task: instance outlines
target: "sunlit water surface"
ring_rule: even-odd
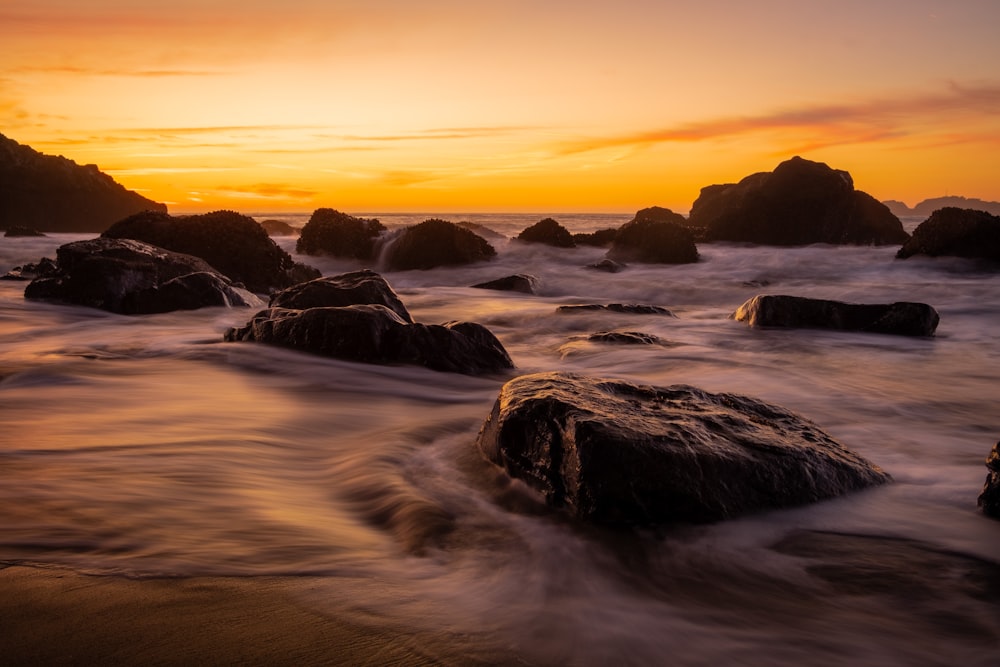
[[[370,625],[421,636],[462,638],[433,654],[451,664],[513,652],[530,664],[1000,665],[1000,525],[975,509],[985,474],[984,457],[999,436],[1000,276],[956,260],[893,260],[896,247],[771,248],[703,244],[698,265],[633,267],[615,275],[583,268],[603,257],[600,248],[556,249],[497,240],[498,259],[471,267],[384,274],[419,322],[470,320],[489,326],[508,350],[518,369],[505,376],[477,378],[406,367],[360,365],[259,345],[221,342],[227,327],[244,324],[253,311],[221,308],[137,317],[23,300],[24,283],[0,281],[0,561],[61,565],[94,574],[136,577],[319,575],[307,603]],[[583,527],[541,506],[534,495],[482,460],[473,441],[503,382],[517,374],[555,369],[665,385],[680,383],[755,396],[799,412],[894,476],[894,484],[836,500],[707,526],[615,531]],[[937,336],[929,339],[799,330],[751,330],[727,316],[756,293],[782,293],[861,302],[924,301],[942,314]],[[0,271],[53,253],[60,244],[88,236],[56,235],[37,239],[0,238]],[[613,302],[668,306],[678,317],[555,313],[558,305]],[[472,284],[514,273],[529,273],[540,279],[538,296],[471,289]],[[659,346],[618,346],[588,342],[588,334],[601,330],[642,331],[664,339]],[[545,216],[459,215],[511,236]],[[628,216],[555,216],[574,232],[619,226]],[[301,258],[330,276],[362,265],[328,258]],[[380,216],[390,227],[417,222],[428,216]],[[305,217],[268,215],[302,225]]]

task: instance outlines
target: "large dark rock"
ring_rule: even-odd
[[[494,290],[499,291],[513,291],[535,295],[538,284],[538,279],[534,276],[527,274],[516,274],[473,285],[473,288]]]
[[[939,321],[937,310],[927,304],[911,302],[898,302],[890,304],[855,304],[836,301],[784,295],[757,295],[741,305],[732,316],[734,320],[745,322],[752,327],[818,328],[911,336],[933,336]]]
[[[528,243],[537,243],[557,247],[574,247],[575,243],[572,235],[568,230],[555,220],[551,218],[546,218],[525,229],[517,236],[517,240]]]
[[[386,229],[379,220],[358,218],[330,208],[321,208],[314,211],[310,219],[302,229],[295,248],[298,253],[313,255],[325,255],[364,260],[371,260],[375,258],[376,243],[380,236]]]
[[[978,505],[984,513],[992,517],[1000,519],[1000,441],[991,450],[986,461],[988,472],[983,489],[978,499]]]
[[[1000,217],[984,211],[949,207],[937,210],[914,230],[912,237],[897,252],[897,258],[903,259],[917,255],[938,256],[954,256],[1000,262]]]
[[[4,229],[16,226],[30,227],[44,232],[80,233],[85,232],[99,233],[116,221],[134,213],[146,210],[167,211],[166,205],[153,201],[127,189],[99,170],[96,165],[82,166],[61,156],[45,155],[0,134],[0,228]]]
[[[795,157],[778,165],[774,171],[750,175],[736,184],[714,185],[703,188],[689,215],[688,224],[699,230],[700,240],[738,242],[784,246],[804,245],[817,243],[875,245],[904,243],[908,237],[899,219],[884,205],[865,193],[854,189],[853,180],[848,172],[831,168],[825,164]]]
[[[135,240],[102,238],[65,244],[57,250],[57,268],[32,281],[25,290],[25,298],[62,302],[92,307],[123,314],[158,313],[181,309],[194,309],[209,306],[249,306],[259,302],[245,290],[237,288],[200,258],[173,252]]]
[[[134,215],[116,223],[101,235],[106,238],[127,238],[141,241],[175,252],[200,257],[234,282],[241,283],[253,292],[265,293],[318,277],[320,271],[296,262],[270,238],[265,230],[253,218],[231,211],[216,211],[206,214],[175,217],[163,213],[147,212]]]
[[[362,304],[383,305],[395,313],[405,322],[413,323],[412,317],[398,296],[385,279],[377,273],[369,270],[361,270],[330,277],[324,277],[295,285],[271,296],[269,304],[270,308],[296,309],[301,310],[318,307],[338,307]]]
[[[654,387],[560,373],[543,373],[519,377],[505,384],[476,441],[485,457],[545,495],[546,502],[587,520],[618,523],[709,522],[757,511],[813,502],[883,483],[891,479],[881,469],[842,446],[812,423],[784,409],[747,397],[731,394],[713,394],[688,386]]]
[[[414,226],[408,227],[400,231],[397,236],[386,244],[383,260],[387,270],[424,270],[442,266],[463,265],[488,260],[496,256],[496,251],[490,243],[470,230],[441,219],[430,219]]]
[[[512,368],[513,364],[500,342],[484,326],[467,322],[453,322],[442,325],[410,324],[386,306],[365,304],[340,307],[319,307],[300,310],[273,308],[259,312],[245,327],[230,329],[225,335],[226,341],[253,341],[272,344],[331,357],[367,363],[398,364],[417,364],[434,370],[474,375],[500,372]]]
[[[693,233],[685,226],[685,218],[665,208],[653,207],[641,210],[636,214],[635,218],[618,229],[606,257],[617,262],[659,263],[676,264],[697,262],[699,257]]]

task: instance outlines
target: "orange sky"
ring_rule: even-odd
[[[733,181],[797,154],[852,172],[857,187],[881,198],[909,202],[950,193],[1000,201],[1000,1],[792,1],[561,0],[500,2],[371,0],[173,0],[158,7],[138,0],[3,0],[0,17],[0,132],[43,152],[98,165],[122,183],[181,212],[229,208],[246,212],[306,210],[328,205],[349,212],[436,211],[628,212],[654,204],[686,212],[704,184]]]

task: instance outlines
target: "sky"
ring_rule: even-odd
[[[0,0],[0,133],[42,152],[96,165],[125,185],[182,213],[226,208],[241,211],[310,211],[324,205],[348,212],[631,212],[654,204],[686,213],[704,185],[733,182],[798,155],[851,172],[856,186],[877,198],[909,202],[950,194],[1000,201],[1000,2],[993,0],[820,1],[522,0],[479,2],[444,0],[173,0],[169,3],[120,0]]]

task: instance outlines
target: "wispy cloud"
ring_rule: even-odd
[[[854,103],[819,105],[786,109],[758,115],[722,117],[684,123],[649,131],[586,139],[565,143],[557,151],[565,155],[608,148],[629,147],[635,148],[673,142],[694,142],[743,135],[765,131],[796,131],[812,133],[813,138],[803,144],[804,149],[840,144],[872,142],[916,133],[924,122],[944,116],[969,114],[990,117],[1000,114],[1000,84],[967,86],[952,83],[945,92],[861,101]]]
[[[260,184],[242,185],[238,186],[224,185],[215,188],[216,194],[238,198],[269,199],[294,199],[299,200],[311,198],[321,193],[318,191],[287,184],[259,183]]]

